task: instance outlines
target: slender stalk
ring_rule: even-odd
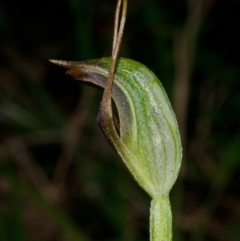
[[[112,110],[112,103],[111,99],[112,93],[112,88],[115,71],[117,64],[118,60],[118,56],[122,40],[127,12],[127,0],[118,0],[115,14],[114,31],[113,40],[112,57],[112,61],[111,61],[109,73],[106,85],[104,89],[103,96],[98,115],[98,121],[102,130],[107,138],[110,142],[110,143],[117,142],[122,146],[119,136],[116,130],[116,125],[114,125]],[[121,20],[120,17],[120,11],[121,13]]]
[[[119,23],[120,10],[121,8],[122,0],[118,0],[115,13],[114,28],[113,41],[112,56],[114,53],[114,49],[115,51],[116,44],[118,40]]]
[[[164,195],[157,198],[152,199],[151,203],[150,214],[150,241],[171,241],[172,239],[172,216],[170,203],[168,195]]]
[[[115,131],[114,125],[113,124],[112,115],[111,94],[113,81],[119,53],[120,48],[122,40],[126,18],[127,8],[127,0],[118,0],[115,16],[114,31],[113,42],[112,57],[112,61],[110,67],[109,74],[106,86],[104,90],[104,91],[101,108],[100,107],[101,115],[101,120],[103,125],[107,127],[108,126],[112,126],[109,128],[109,132]],[[121,19],[119,22],[119,18],[121,7],[122,4],[122,10]]]

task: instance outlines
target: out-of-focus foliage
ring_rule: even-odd
[[[63,70],[48,63],[49,58],[72,60],[83,60],[111,55],[113,20],[116,1],[99,0],[33,1],[1,0],[0,5],[0,188],[0,241],[66,241],[114,240],[130,241],[134,240],[143,241],[148,240],[149,197],[139,188],[100,132],[95,120],[102,92],[81,84],[64,75]],[[240,239],[239,227],[240,223],[239,205],[240,201],[240,66],[239,56],[240,52],[240,0],[191,0],[183,1],[151,0],[133,1],[129,0],[129,9],[121,55],[141,62],[153,70],[165,87],[177,114],[184,144],[184,158],[180,176],[171,194],[174,222],[174,241],[234,241]]]

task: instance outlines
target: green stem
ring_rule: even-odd
[[[152,199],[151,203],[150,214],[150,241],[171,241],[172,239],[172,216],[170,203],[168,195],[165,195]]]

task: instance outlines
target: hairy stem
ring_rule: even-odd
[[[150,241],[171,241],[172,239],[172,216],[170,204],[169,197],[168,195],[164,195],[159,197],[152,199],[151,203],[150,214]]]

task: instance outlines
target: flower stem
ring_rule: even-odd
[[[152,199],[151,203],[150,214],[150,241],[171,241],[172,239],[172,216],[170,203],[168,195],[165,195]]]

